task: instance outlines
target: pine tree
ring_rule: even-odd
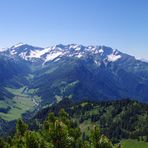
[[[100,130],[98,126],[94,125],[93,129],[91,133],[91,140],[94,146],[96,147],[99,140],[101,136]]]
[[[28,125],[24,123],[21,119],[18,119],[16,125],[16,134],[22,136],[23,136],[25,132],[28,128]]]

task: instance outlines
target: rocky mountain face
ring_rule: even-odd
[[[75,44],[65,45],[60,44],[52,47],[44,48],[34,47],[30,45],[20,43],[20,44],[15,45],[10,48],[1,50],[1,54],[2,54],[13,57],[18,58],[18,57],[23,59],[27,61],[31,61],[33,62],[36,58],[36,60],[39,59],[43,61],[43,63],[46,63],[50,61],[57,61],[61,59],[59,58],[66,57],[85,58],[91,56],[93,56],[96,63],[100,61],[113,62],[121,58],[121,52],[117,51],[119,50],[114,50],[111,48],[103,46],[87,46],[87,47],[80,45]]]
[[[76,101],[84,100],[108,100],[113,99],[132,98],[144,102],[148,102],[148,63],[135,59],[135,57],[131,56],[109,47],[103,46],[86,46],[74,44],[64,45],[60,44],[52,47],[45,48],[35,47],[30,45],[24,44],[18,44],[7,49],[2,49],[0,52],[0,81],[6,80],[1,84],[0,89],[1,98],[5,97],[4,90],[7,85],[13,87],[27,85],[29,89],[33,89],[37,90],[36,94],[42,98],[42,104],[51,103],[56,100],[60,100],[66,97],[71,98]],[[29,79],[26,78],[31,75]]]

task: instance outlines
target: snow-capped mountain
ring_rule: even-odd
[[[26,44],[20,43],[18,44],[17,44],[9,48],[8,48],[3,51],[1,51],[1,55],[2,54],[8,55],[14,57],[19,57],[25,60],[31,60],[34,56],[34,52],[35,54],[38,50],[38,52],[44,48],[34,47],[33,46]]]
[[[52,102],[57,97],[63,98],[67,96],[71,96],[75,100],[89,99],[100,100],[127,98],[133,98],[144,102],[148,102],[148,63],[135,59],[135,57],[129,55],[112,48],[104,46],[86,46],[75,44],[64,45],[60,44],[55,46],[44,48],[36,47],[26,44],[21,43],[0,51],[0,66],[4,69],[0,71],[1,81],[5,80],[4,84],[11,84],[11,88],[13,86],[17,87],[21,85],[29,85],[28,88],[37,90],[37,95],[41,97],[43,101]],[[21,74],[20,71],[24,71]],[[0,93],[3,92],[3,88],[1,92]],[[8,62],[7,57],[9,60]]]
[[[142,58],[136,58],[136,59],[141,61],[146,62],[148,63],[148,59]]]
[[[93,56],[94,58],[95,63],[99,63],[100,60],[106,62],[114,62],[120,59],[121,58],[123,53],[120,52],[120,51],[104,46],[86,46],[75,44],[63,45],[61,44],[54,46],[46,48],[35,47],[33,46],[21,43],[15,45],[10,48],[5,49],[0,51],[1,54],[4,53],[7,55],[14,57],[19,57],[25,60],[29,61],[33,61],[36,59],[40,59],[45,63],[49,61],[56,61],[61,60],[59,59],[63,57],[67,57],[84,58],[89,56]]]

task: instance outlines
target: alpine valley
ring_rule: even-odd
[[[52,47],[46,48],[42,48],[36,47],[29,45],[20,43],[7,49],[2,49],[0,53],[0,96],[1,104],[4,104],[5,108],[1,105],[1,110],[10,109],[15,100],[24,99],[30,97],[30,101],[29,105],[36,106],[40,104],[45,105],[49,103],[60,100],[65,97],[71,97],[74,101],[89,100],[105,100],[126,98],[130,98],[144,102],[148,102],[148,63],[137,60],[132,56],[123,53],[117,50],[115,50],[109,47],[101,46],[84,46],[75,44],[65,45],[57,45]],[[5,103],[7,102],[7,106]]]
[[[27,44],[20,43],[9,48],[0,49],[0,133],[3,134],[9,130],[7,124],[14,126],[15,120],[22,117],[27,120],[35,116],[38,111],[42,112],[42,108],[46,108],[67,98],[68,99],[75,103],[80,103],[84,101],[97,102],[119,101],[122,104],[123,99],[130,99],[134,101],[138,104],[148,103],[148,63],[137,59],[133,56],[120,52],[119,50],[104,46],[86,46],[75,44],[63,45],[61,44],[46,48],[35,47]],[[115,102],[116,107],[119,102]],[[109,104],[107,107],[111,106],[113,104]],[[147,106],[145,110],[147,115]],[[130,101],[126,103],[129,105]],[[143,109],[143,116],[145,113]],[[124,104],[121,108],[123,108]]]
[[[89,100],[104,100],[127,98],[131,98],[143,102],[148,102],[148,63],[138,60],[134,57],[113,49],[109,47],[101,46],[84,46],[75,44],[65,45],[57,45],[52,47],[46,48],[41,48],[32,46],[25,44],[20,43],[7,49],[2,49],[0,53],[0,100],[8,103],[12,101],[15,96],[18,100],[22,95],[24,100],[25,96],[30,96],[31,100],[33,101],[33,105],[52,103],[65,97],[71,97],[74,101]],[[4,109],[2,106],[1,110]]]

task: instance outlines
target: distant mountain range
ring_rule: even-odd
[[[137,59],[133,56],[123,53],[118,50],[109,47],[103,46],[86,46],[74,44],[64,45],[61,44],[54,46],[46,48],[35,47],[30,45],[20,43],[9,48],[0,50],[0,99],[3,100],[10,98],[14,96],[14,94],[6,88],[20,88],[24,86],[29,90],[35,90],[34,93],[41,98],[41,104],[51,103],[55,101],[58,101],[66,97],[72,98],[74,101],[89,100],[104,100],[128,98],[132,98],[139,101],[144,102],[148,102],[148,63]]]
[[[40,59],[44,63],[46,63],[50,61],[56,61],[61,60],[59,59],[63,57],[67,57],[84,58],[89,56],[93,56],[95,57],[94,61],[95,59],[96,65],[99,59],[100,60],[106,62],[113,62],[121,58],[121,52],[117,51],[119,50],[114,50],[108,47],[102,46],[88,46],[86,47],[82,45],[72,44],[68,45],[64,45],[60,44],[55,46],[46,48],[34,47],[30,45],[20,43],[16,45],[15,45],[10,48],[0,50],[1,54],[3,53],[5,55],[17,58],[19,57],[27,61],[29,61],[33,62]],[[99,58],[98,56],[99,54]]]

